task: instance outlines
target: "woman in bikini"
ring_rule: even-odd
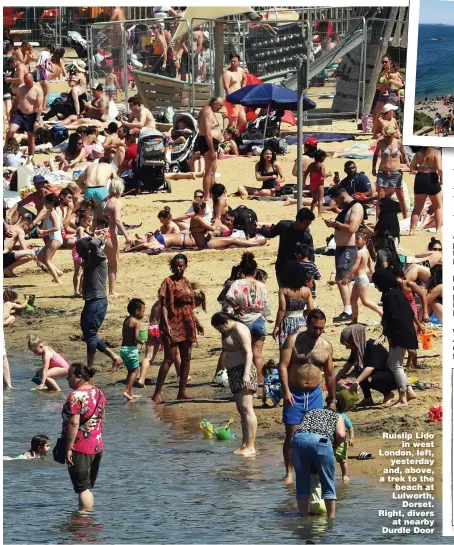
[[[399,92],[404,86],[401,75],[389,55],[382,56],[382,64],[383,68],[377,83],[377,89],[380,93],[377,100],[373,116],[373,129],[374,137],[377,138],[379,129],[378,123],[380,115],[385,104],[390,103],[396,106],[399,101]]]
[[[206,203],[203,200],[201,203],[197,202],[193,202],[193,208],[195,215],[191,218],[190,225],[190,233],[196,244],[199,249],[222,249],[230,247],[250,247],[262,245],[266,243],[266,239],[258,239],[256,238],[248,240],[227,237],[217,238],[219,237],[212,238],[214,233],[220,233],[218,228],[208,224],[203,218],[205,214]]]
[[[403,218],[407,218],[407,211],[404,198],[403,185],[403,177],[401,163],[402,162],[409,168],[409,162],[404,148],[401,141],[395,138],[396,129],[392,125],[388,125],[383,128],[383,139],[378,141],[373,158],[372,175],[377,177],[377,204],[376,213],[378,218],[380,199],[384,197],[391,197],[395,192],[399,201]],[[376,166],[379,156],[381,157],[378,171],[377,173]]]
[[[261,189],[247,186],[239,186],[238,192],[242,198],[247,198],[248,195],[261,196],[273,196],[277,186],[282,185],[285,181],[285,179],[281,165],[277,162],[275,153],[270,147],[265,147],[260,154],[260,158],[255,167],[255,176],[257,181],[261,181],[262,185]]]
[[[217,183],[212,186],[211,192],[213,203],[213,211],[214,223],[217,221],[222,223],[223,216],[227,213],[232,211],[228,204],[226,196],[226,187],[222,184]]]
[[[119,244],[117,230],[124,236],[127,245],[131,244],[132,240],[128,234],[122,221],[120,197],[124,191],[124,182],[119,178],[114,178],[109,185],[109,197],[101,203],[101,207],[102,213],[108,217],[109,223],[109,230],[111,237],[107,241],[104,250],[108,260],[108,269],[109,295],[116,296],[116,285],[119,257]]]
[[[442,219],[442,191],[441,186],[443,174],[442,169],[442,160],[441,151],[435,148],[430,147],[422,148],[417,149],[410,166],[410,171],[416,173],[414,188],[414,194],[415,202],[411,217],[411,222],[409,235],[414,235],[418,221],[424,207],[425,201],[429,197],[434,210],[436,234],[439,235],[441,231]],[[416,151],[413,147],[412,151]]]

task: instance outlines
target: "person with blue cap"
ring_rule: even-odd
[[[20,219],[25,217],[32,220],[33,227],[39,224],[45,213],[45,208],[44,204],[45,198],[49,191],[48,187],[46,187],[47,181],[42,175],[35,175],[32,181],[36,191],[30,193],[12,207],[6,214],[6,220],[8,224],[14,224],[19,223]],[[25,207],[33,202],[36,209],[36,214],[35,214]]]

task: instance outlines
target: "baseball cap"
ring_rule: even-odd
[[[318,143],[317,139],[313,137],[308,137],[305,141],[304,139],[304,144],[309,146],[316,147],[317,147]]]
[[[35,175],[33,178],[33,183],[46,183],[46,179],[41,175]]]
[[[386,113],[392,110],[398,110],[398,107],[392,104],[388,103],[383,107],[382,112],[385,113]]]
[[[101,84],[97,84],[99,85],[92,85],[91,88],[93,90],[97,90],[102,92],[103,90],[103,85]]]

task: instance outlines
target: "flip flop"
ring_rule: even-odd
[[[374,457],[371,453],[363,451],[359,455],[355,456],[348,456],[349,459],[365,460],[374,459]]]

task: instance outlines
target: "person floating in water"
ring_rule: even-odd
[[[44,435],[37,435],[32,438],[31,443],[30,449],[24,453],[16,457],[3,456],[3,461],[38,459],[45,458],[50,450],[50,440],[48,436]]]

